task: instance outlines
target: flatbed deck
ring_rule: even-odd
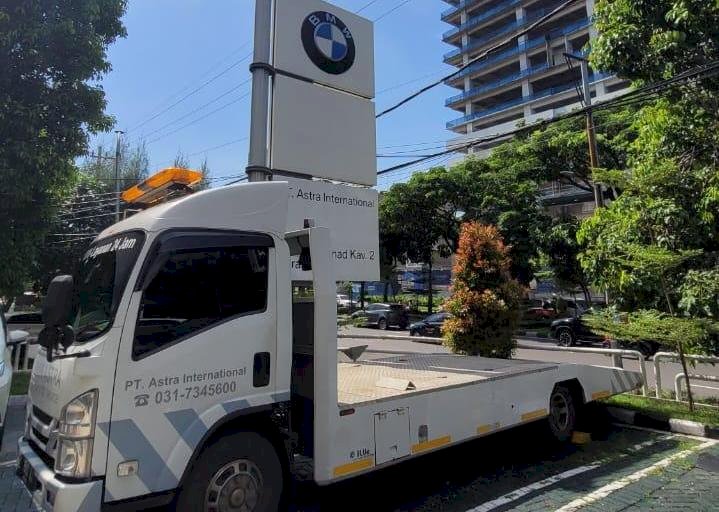
[[[532,361],[493,359],[489,358],[438,354],[407,354],[372,360],[366,360],[349,363],[342,362],[338,363],[338,401],[340,406],[355,406],[444,389],[466,386],[482,382],[497,380],[519,375],[554,370],[558,365],[554,363],[540,363]]]

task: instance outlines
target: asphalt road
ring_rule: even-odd
[[[536,346],[538,350],[521,349],[517,351],[516,358],[526,360],[607,366],[613,365],[611,359],[605,355],[580,353],[544,351],[540,349],[549,345],[555,345],[555,341],[550,339],[542,340],[536,339],[518,338],[524,344]],[[382,352],[415,353],[449,353],[447,349],[440,345],[433,345],[401,340],[380,340],[340,339],[340,345],[368,345],[368,352],[365,357],[369,359],[383,357]],[[662,388],[667,391],[674,391],[674,377],[682,371],[680,363],[662,363],[661,370]],[[396,329],[385,331],[368,328],[346,327],[338,331],[343,334],[365,334],[376,335],[380,334],[409,336],[409,332]],[[697,382],[692,384],[696,396],[705,397],[715,397],[719,400],[719,385],[713,383]],[[697,364],[695,368],[690,368],[690,373],[705,375],[719,376],[719,365]],[[647,377],[651,388],[655,389],[656,385],[652,361],[646,361]],[[625,368],[636,371],[640,371],[640,366],[637,360],[625,359],[623,363]]]

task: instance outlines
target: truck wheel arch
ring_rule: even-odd
[[[205,449],[226,435],[242,431],[256,432],[266,438],[275,448],[282,463],[285,474],[289,474],[289,461],[283,435],[277,425],[273,422],[272,417],[274,409],[273,405],[265,405],[241,410],[222,418],[207,431],[195,448],[185,467],[181,478],[179,482],[178,489],[182,488],[187,479],[192,472],[193,467]]]

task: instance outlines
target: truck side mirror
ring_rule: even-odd
[[[43,302],[42,311],[42,319],[45,327],[63,327],[69,323],[73,305],[73,290],[74,286],[73,277],[69,275],[62,275],[54,278],[49,285],[46,296]]]

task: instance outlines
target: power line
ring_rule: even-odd
[[[249,92],[244,94],[240,97],[223,105],[216,109],[176,129],[159,136],[148,142],[147,141],[147,146],[185,129],[199,122],[232,105],[237,103],[242,100],[248,97],[250,93]]]
[[[488,49],[467,63],[451,73],[436,81],[431,83],[403,99],[392,106],[377,114],[376,119],[396,110],[419,96],[450,79],[454,77],[478,61],[501,48],[507,44],[539,27],[559,14],[565,9],[579,0],[567,0],[549,13],[530,25],[526,28],[512,35]]]
[[[192,90],[170,105],[128,130],[128,132],[133,131],[151,122],[181,103],[224,75],[252,56],[252,52],[251,52],[239,60],[233,63],[222,71]]]
[[[223,64],[227,60],[239,53],[253,42],[250,40],[241,45],[217,61],[202,73],[198,75],[197,80],[200,80],[209,75]],[[188,90],[193,86],[193,83],[188,83],[187,85],[164,100],[154,108],[151,110],[154,111],[163,107],[168,103]]]
[[[374,19],[373,20],[374,24],[378,22],[382,19],[394,12],[403,6],[409,3],[412,0],[404,0],[393,8],[383,14],[382,14]]]
[[[719,61],[714,61],[708,64],[686,71],[672,78],[648,85],[617,97],[596,104],[590,107],[581,108],[560,116],[539,121],[510,131],[472,140],[462,145],[419,158],[415,160],[394,166],[378,171],[378,176],[386,174],[431,160],[430,159],[468,149],[477,145],[509,137],[528,130],[536,130],[550,124],[574,117],[585,115],[588,110],[598,111],[627,106],[641,102],[645,102],[658,97],[660,93],[699,79],[704,80],[719,74]]]
[[[160,132],[166,128],[171,126],[185,119],[211,105],[226,96],[239,89],[251,81],[248,79],[216,97],[201,106],[196,108],[188,113],[171,121],[160,127],[148,133],[144,134],[145,137],[149,137],[154,134]]]
[[[379,0],[372,0],[366,4],[362,7],[355,11],[357,14],[368,8],[377,2]]]

